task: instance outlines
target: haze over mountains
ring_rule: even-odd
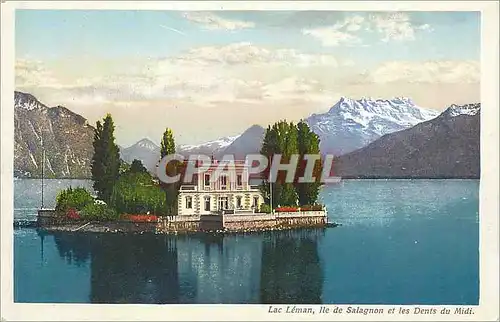
[[[435,111],[418,107],[409,98],[396,98],[388,100],[363,98],[359,100],[342,98],[325,113],[312,115],[304,120],[321,139],[321,152],[342,155],[338,160],[337,175],[352,177],[369,177],[412,176],[437,177],[441,176],[458,177],[476,177],[479,172],[479,105],[452,106],[440,115]],[[15,92],[15,118],[16,126],[14,167],[16,176],[35,177],[40,175],[41,145],[40,140],[42,131],[46,150],[46,168],[54,177],[90,177],[90,162],[92,154],[93,127],[87,124],[86,119],[62,107],[48,108],[29,94]],[[247,153],[259,153],[265,130],[262,126],[253,125],[240,135],[222,138],[195,145],[179,145],[177,152],[184,155],[195,154],[207,154],[219,158],[225,154],[233,154],[236,159],[243,159]],[[142,139],[128,147],[119,147],[123,161],[132,162],[134,158],[141,160],[148,170],[153,171],[160,156],[160,147],[149,139]]]

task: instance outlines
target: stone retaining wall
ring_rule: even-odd
[[[169,216],[161,218],[158,222],[156,232],[159,233],[164,233],[180,231],[200,231],[200,215],[191,215],[189,216]]]
[[[239,214],[174,216],[162,217],[156,222],[134,222],[121,220],[112,222],[93,222],[81,230],[83,231],[103,231],[140,232],[154,232],[158,233],[181,232],[214,231],[253,231],[275,229],[287,229],[303,227],[324,227],[327,223],[326,211],[309,211],[305,212],[298,212],[267,214]],[[87,222],[84,221],[77,221],[65,222],[56,216],[54,210],[39,210],[37,222],[39,226],[52,229],[73,230]]]

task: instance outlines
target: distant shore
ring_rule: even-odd
[[[341,176],[342,180],[370,179],[371,180],[375,179],[380,180],[403,179],[423,179],[427,180],[434,179],[438,180],[449,179],[472,179],[478,180],[481,178],[478,176]],[[85,177],[60,177],[56,178],[44,178],[44,180],[91,180],[91,178]],[[14,177],[14,179],[19,180],[19,179],[26,180],[32,179],[33,180],[41,180],[41,177]]]

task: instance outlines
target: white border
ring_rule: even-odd
[[[499,194],[498,183],[499,145],[498,64],[499,50],[498,1],[422,1],[392,2],[386,1],[292,2],[288,1],[270,2],[207,2],[172,2],[66,1],[38,1],[12,2],[1,3],[1,103],[1,252],[2,256],[1,271],[1,318],[7,320],[175,320],[204,320],[209,319],[221,321],[238,320],[361,320],[498,320],[499,286],[499,271],[498,208]],[[474,307],[475,315],[365,315],[317,315],[311,316],[271,315],[267,313],[268,305],[155,305],[25,304],[13,303],[13,253],[13,217],[13,132],[14,52],[14,9],[71,9],[200,10],[322,10],[365,11],[395,10],[408,11],[482,11],[481,86],[481,172],[480,195],[480,305]],[[388,308],[393,306],[375,306]],[[453,310],[455,306],[446,306]],[[410,309],[414,306],[403,306]]]

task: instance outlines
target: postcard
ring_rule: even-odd
[[[7,1],[2,3],[1,208],[2,287],[1,314],[2,320],[218,320],[321,320],[498,320],[498,213],[499,109],[498,102],[498,3],[485,1],[405,2],[363,1],[333,2],[235,2]]]

